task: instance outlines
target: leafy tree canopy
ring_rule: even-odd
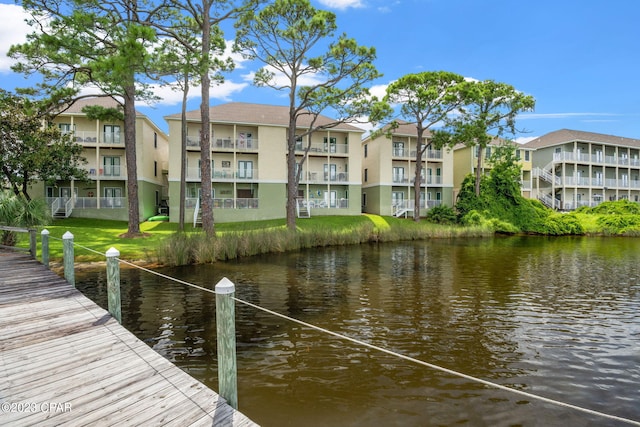
[[[370,97],[367,84],[380,76],[373,64],[376,57],[375,48],[361,46],[344,34],[334,37],[337,27],[335,14],[328,11],[315,9],[308,0],[275,0],[260,10],[244,14],[237,22],[237,42],[246,58],[258,61],[266,65],[255,74],[254,85],[269,87],[288,94],[289,118],[287,140],[288,158],[287,201],[286,214],[288,227],[295,230],[297,188],[305,157],[297,162],[295,152],[296,140],[318,130],[332,128],[342,123],[355,122],[369,116],[375,100]],[[325,110],[331,110],[330,115],[338,118],[330,123],[317,124],[317,117]],[[298,119],[303,116],[310,117],[305,131],[298,131]]]
[[[32,199],[28,192],[29,185],[39,181],[53,183],[57,180],[82,180],[87,179],[86,171],[79,166],[85,161],[81,156],[82,148],[71,140],[71,135],[63,135],[56,126],[46,126],[48,116],[45,112],[51,109],[48,103],[32,101],[0,89],[0,166],[5,181],[15,194],[28,200]]]

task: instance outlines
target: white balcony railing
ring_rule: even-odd
[[[309,154],[312,155],[323,154],[321,155],[332,154],[338,154],[343,155],[348,153],[348,145],[344,144],[332,143],[333,144],[325,143],[312,143],[309,149]],[[299,152],[305,151],[307,147],[307,143],[300,143],[300,142],[296,144],[295,150]]]
[[[212,181],[248,181],[257,180],[259,176],[257,169],[243,169],[237,170],[225,169],[217,170],[218,169],[212,171]],[[197,167],[191,167],[187,169],[187,179],[194,180],[201,180],[201,169]]]
[[[240,138],[236,139],[226,138],[213,138],[211,143],[212,150],[235,151],[233,150],[242,151],[254,151],[259,149],[258,138]],[[187,147],[193,147],[200,148],[200,136],[187,136]]]

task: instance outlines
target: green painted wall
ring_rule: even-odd
[[[159,199],[160,201],[162,198],[162,186],[160,185],[144,181],[138,181],[138,194],[139,202],[140,220],[143,221],[158,214],[156,203],[156,191],[158,191]]]

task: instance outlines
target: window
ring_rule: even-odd
[[[239,132],[239,137],[238,144],[239,148],[251,148],[252,144],[252,133],[245,132],[241,132],[240,134]]]
[[[303,140],[301,136],[296,136],[296,145],[295,149],[298,150],[303,150]]]
[[[404,173],[404,168],[402,167],[393,167],[393,182],[405,182]]]
[[[529,151],[525,151],[525,161],[529,161],[530,159],[530,153]]]
[[[237,174],[238,178],[245,179],[249,179],[253,178],[253,162],[251,161],[238,161],[238,170]]]
[[[72,133],[72,128],[70,123],[59,123],[58,126],[59,129],[62,134]]]
[[[154,176],[157,177],[157,161],[154,161]]]
[[[364,157],[366,158],[368,155],[368,144],[365,144],[364,147]]]
[[[520,160],[521,158],[521,150],[516,150],[515,154],[516,160]]]
[[[104,203],[106,207],[122,207],[122,188],[106,187],[104,189],[104,196],[105,198]]]
[[[397,206],[402,205],[402,204],[404,200],[404,192],[400,192],[394,191],[392,193],[392,204],[393,206]]]
[[[362,194],[362,206],[365,207],[367,206],[367,194],[368,193],[364,192]]]
[[[336,138],[334,137],[329,138],[325,137],[324,140],[324,150],[325,152],[336,153]]]
[[[104,142],[107,144],[120,144],[120,126],[112,125],[104,125]]]
[[[393,155],[396,156],[403,156],[404,154],[404,142],[393,142]]]
[[[335,191],[324,191],[324,202],[325,202],[327,206],[335,208],[336,206],[337,208],[337,192]]]
[[[366,167],[364,170],[364,182],[368,182],[368,170]]]
[[[120,176],[120,157],[105,156],[103,159],[103,176]]]
[[[337,165],[335,164],[324,164],[324,177],[325,181],[336,181],[337,171]]]
[[[600,171],[594,171],[594,180],[593,184],[598,186],[603,184],[603,173]]]
[[[154,148],[157,148],[157,134],[158,133],[154,132]]]
[[[491,148],[492,147],[488,146],[486,148],[486,157],[487,159],[490,158],[491,154]]]

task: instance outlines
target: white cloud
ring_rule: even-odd
[[[11,45],[22,43],[26,42],[26,35],[32,31],[25,20],[28,16],[24,11],[22,7],[10,4],[0,4],[0,16],[2,16],[2,24],[0,27],[0,73],[10,71],[10,68],[16,61],[6,56]]]
[[[375,85],[368,89],[370,93],[372,96],[376,96],[380,101],[386,94],[386,90],[390,83],[389,84],[379,85]]]
[[[539,137],[535,136],[532,136],[530,137],[518,137],[514,139],[515,142],[519,144],[525,144]]]
[[[150,107],[159,106],[168,106],[179,105],[182,101],[182,94],[181,90],[177,89],[177,85],[169,86],[152,85],[152,92],[161,99],[156,103],[141,102],[141,105]],[[215,99],[227,102],[232,100],[232,95],[241,91],[248,86],[248,83],[237,83],[226,79],[222,85],[212,85],[210,89],[210,99]],[[201,93],[201,86],[195,86],[190,88],[188,99],[199,98]]]
[[[327,7],[342,10],[349,8],[360,8],[365,6],[361,0],[319,0],[320,4]]]
[[[234,44],[233,40],[226,40],[226,47],[222,58],[231,58],[235,65],[235,69],[244,69],[244,63],[248,61],[248,60],[244,58],[240,52],[233,52],[233,44]]]

